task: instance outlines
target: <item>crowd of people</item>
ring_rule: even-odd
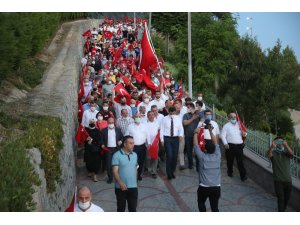
[[[233,176],[233,162],[236,157],[241,181],[246,181],[247,177],[246,170],[243,163],[243,140],[248,134],[240,129],[236,113],[230,113],[228,122],[223,128],[221,133],[217,123],[213,120],[212,111],[206,108],[202,93],[198,93],[196,101],[192,100],[187,92],[183,92],[181,82],[176,81],[173,75],[164,64],[163,60],[159,59],[149,67],[149,71],[141,70],[140,63],[143,53],[142,39],[145,34],[144,20],[138,18],[134,24],[133,19],[125,17],[121,20],[106,19],[99,26],[87,31],[82,35],[86,37],[83,47],[84,56],[81,61],[81,68],[80,85],[78,99],[78,118],[80,125],[76,137],[79,144],[85,144],[84,160],[88,174],[94,182],[98,182],[97,173],[106,171],[108,185],[115,181],[115,192],[117,200],[117,211],[125,211],[127,202],[129,211],[136,212],[138,196],[138,182],[142,180],[145,173],[149,173],[154,180],[158,177],[158,170],[160,162],[165,162],[166,171],[160,171],[166,174],[165,178],[169,180],[176,179],[176,170],[196,169],[199,174],[199,188],[197,192],[199,211],[206,211],[205,202],[209,197],[212,211],[219,211],[218,204],[221,193],[221,154],[219,144],[221,139],[226,150],[227,165],[229,178]],[[86,187],[80,190],[91,195]],[[82,203],[77,206],[85,210],[85,205]],[[96,212],[103,209],[96,208]]]

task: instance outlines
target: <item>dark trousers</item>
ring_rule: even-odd
[[[237,164],[241,180],[242,179],[244,179],[246,175],[246,171],[244,167],[243,160],[243,151],[244,145],[242,144],[233,144],[229,143],[229,149],[226,149],[225,151],[227,162],[227,171],[228,175],[232,175],[233,173],[233,168],[234,158],[236,158],[237,162]]]
[[[185,144],[186,150],[188,161],[188,167],[193,167],[193,137],[191,137],[185,136]]]
[[[117,200],[117,212],[125,212],[126,208],[126,201],[128,204],[128,211],[131,212],[136,212],[138,196],[138,189],[136,188],[128,188],[127,190],[123,191],[121,189],[117,189],[116,187],[115,192]]]
[[[172,177],[176,169],[178,155],[179,147],[179,136],[173,137],[164,136],[164,142],[166,154],[166,172],[168,177]]]
[[[117,148],[115,147],[109,147],[107,148],[111,151],[110,152],[106,152],[104,156],[105,160],[106,172],[107,170],[108,179],[112,179],[113,175],[112,177],[112,158],[113,154],[117,151]]]
[[[142,176],[141,175],[143,171],[144,161],[145,163],[146,151],[147,151],[146,146],[145,144],[141,145],[134,145],[133,151],[137,154],[138,160],[138,166],[139,164],[138,172],[138,176]]]
[[[200,212],[206,212],[206,208],[205,203],[207,199],[208,198],[209,198],[211,210],[213,212],[219,212],[218,206],[218,202],[221,195],[221,189],[219,186],[211,187],[207,187],[199,186],[198,191],[197,189],[198,204],[198,208]]]
[[[283,212],[286,210],[287,206],[290,196],[292,187],[292,183],[290,182],[288,182],[274,181],[275,192],[277,197],[278,205],[278,212]]]

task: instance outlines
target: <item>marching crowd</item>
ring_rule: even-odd
[[[233,177],[233,162],[236,157],[240,177],[243,182],[248,178],[243,162],[243,141],[247,134],[241,127],[236,114],[230,113],[228,122],[223,128],[221,133],[217,123],[213,120],[212,111],[205,107],[202,93],[198,94],[196,102],[192,100],[187,92],[183,92],[181,81],[176,81],[162,59],[158,59],[152,49],[151,43],[144,20],[137,18],[134,26],[133,18],[125,18],[121,20],[106,19],[98,27],[85,31],[83,35],[86,39],[83,46],[84,55],[81,61],[81,68],[80,85],[78,97],[78,119],[80,124],[76,136],[77,143],[84,145],[84,160],[88,174],[94,182],[98,182],[97,173],[106,171],[108,184],[115,183],[115,191],[117,202],[117,211],[125,211],[127,202],[129,211],[136,212],[138,196],[138,182],[142,181],[144,173],[148,172],[154,180],[158,177],[159,164],[164,161],[166,165],[166,171],[162,171],[168,180],[176,179],[176,167],[180,170],[189,169],[196,169],[199,175],[199,187],[197,193],[199,211],[206,211],[205,202],[209,197],[212,211],[219,211],[218,202],[221,195],[221,154],[219,143],[221,139],[226,150],[227,168],[228,177]],[[91,203],[91,193],[87,186],[79,190],[76,211],[104,211]]]

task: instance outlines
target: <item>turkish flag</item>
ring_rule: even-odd
[[[78,122],[81,123],[83,115],[84,110],[81,102],[79,98],[78,103]]]
[[[198,143],[201,150],[204,151],[205,147],[204,132],[204,128],[202,124],[202,128],[201,126],[198,136]]]
[[[71,202],[71,203],[67,209],[66,208],[65,212],[74,212],[76,200],[76,196],[77,188],[76,186],[74,192]]]
[[[89,29],[90,30],[86,30],[82,35],[83,37],[88,36],[92,35],[91,34],[91,30]]]
[[[131,81],[130,80],[129,78],[124,75],[120,72],[119,73],[119,74],[121,78],[124,82],[125,85],[129,85]]]
[[[245,126],[240,119],[238,113],[237,116],[237,122],[239,123],[240,129],[241,131],[246,133],[247,131],[246,127]],[[246,137],[242,136],[242,140],[245,141]]]
[[[89,135],[85,128],[82,124],[80,124],[76,133],[75,138],[75,139],[79,145],[84,144],[85,141]]]
[[[131,98],[130,94],[129,94],[121,83],[119,83],[119,84],[115,86],[114,90],[116,91],[118,95],[116,96],[114,100],[119,103],[120,102],[120,98],[123,96],[125,96],[127,100],[127,103],[129,106],[130,102],[130,98]]]
[[[182,80],[180,80],[179,85],[178,92],[179,94],[177,98],[180,99],[181,99],[183,95],[182,84]]]
[[[150,147],[148,151],[148,154],[152,160],[157,160],[158,158],[159,142],[159,136],[160,138],[159,132],[158,132]]]
[[[151,77],[149,77],[145,75],[143,77],[143,81],[146,87],[151,90],[154,91],[156,90],[156,87],[150,78]]]
[[[138,83],[142,83],[143,81],[143,75],[138,73],[139,72],[135,69],[135,65],[132,65],[132,73],[133,77],[137,80]]]
[[[112,38],[113,34],[112,32],[108,31],[103,31],[103,34],[105,38],[106,39],[110,40]]]
[[[150,66],[155,63],[156,63],[157,60],[152,47],[150,43],[150,38],[148,34],[148,29],[146,23],[141,43],[141,51],[140,66],[140,70],[145,69],[147,73],[147,77],[148,75],[150,78]]]
[[[80,87],[78,95],[78,100],[79,102],[84,95],[84,86],[82,81],[80,84]]]
[[[110,150],[106,147],[102,148],[101,149],[100,155],[101,154],[102,155],[106,153],[110,153]]]

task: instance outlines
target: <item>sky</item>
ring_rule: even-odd
[[[272,48],[276,43],[279,38],[282,44],[282,48],[285,48],[287,45],[293,49],[297,58],[300,64],[300,12],[293,13],[289,12],[265,12],[261,13],[257,12],[239,12],[238,27],[238,31],[241,37],[242,36],[248,33],[250,36],[250,32],[249,28],[252,23],[252,37],[256,37],[261,46],[264,51],[268,48]],[[234,14],[237,15],[237,13]]]

